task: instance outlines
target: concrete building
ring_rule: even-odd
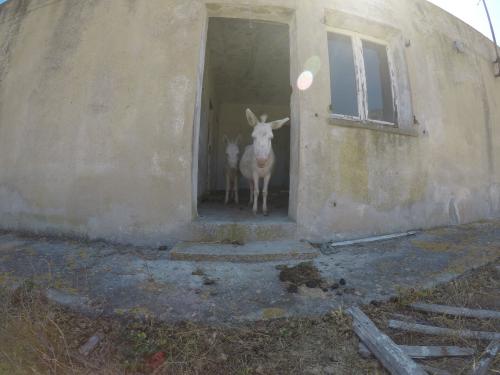
[[[152,244],[164,241],[238,238],[255,239],[294,237],[317,241],[352,238],[480,220],[500,215],[500,79],[495,79],[494,46],[490,41],[464,23],[424,0],[65,0],[11,0],[0,7],[0,228],[108,239],[113,241]],[[275,132],[273,142],[279,163],[272,181],[275,208],[270,217],[249,217],[247,207],[222,207],[215,192],[223,188],[223,133],[232,138],[241,133],[245,145],[252,141],[244,113],[247,106],[257,114],[267,112],[271,120],[291,116],[290,125]]]

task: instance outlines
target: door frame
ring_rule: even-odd
[[[300,150],[300,112],[298,91],[294,89],[296,80],[300,73],[298,60],[296,14],[293,8],[262,6],[236,5],[211,3],[206,5],[206,11],[203,22],[197,78],[197,85],[192,143],[192,220],[196,220],[198,216],[198,172],[199,140],[201,120],[202,100],[209,19],[214,17],[225,18],[234,18],[273,22],[287,25],[289,29],[290,71],[290,86],[291,90],[290,103],[290,171],[288,217],[297,222],[299,179],[299,165],[300,157],[299,152],[292,152]]]

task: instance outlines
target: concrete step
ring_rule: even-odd
[[[242,245],[218,243],[205,243],[181,242],[174,246],[169,254],[170,259],[174,260],[191,261],[208,261],[231,262],[261,262],[291,260],[302,260],[313,259],[319,255],[319,251],[306,242],[289,240],[287,241],[256,241],[247,243]]]
[[[263,241],[292,240],[296,239],[297,227],[295,223],[287,218],[269,219],[258,221],[245,221],[207,220],[197,220],[192,223],[190,227],[189,236],[189,241],[210,242],[240,242],[245,243],[253,241]]]

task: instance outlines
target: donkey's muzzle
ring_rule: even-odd
[[[262,159],[258,158],[257,161],[257,163],[258,167],[262,168],[265,167],[266,163],[267,163],[267,159]]]

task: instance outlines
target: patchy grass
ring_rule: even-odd
[[[456,329],[464,329],[500,332],[500,321],[492,319],[475,319],[412,311],[407,305],[416,302],[423,302],[480,309],[500,310],[500,273],[493,264],[473,271],[456,280],[433,289],[420,291],[411,290],[401,291],[399,296],[390,303],[364,308],[365,312],[373,319],[377,326],[390,335],[396,343],[404,345],[456,345],[474,348],[476,352],[475,358],[426,360],[426,364],[447,370],[453,374],[467,374],[471,371],[473,364],[477,362],[489,342],[455,337],[441,337],[398,331],[387,328],[387,320],[393,319]],[[500,361],[498,357],[491,367],[492,373],[500,373]]]
[[[357,353],[358,340],[352,332],[350,318],[340,309],[320,318],[298,319],[280,319],[251,323],[236,327],[210,327],[188,323],[172,325],[150,320],[130,320],[105,318],[93,319],[48,304],[43,294],[33,283],[26,282],[13,293],[0,289],[0,327],[0,374],[230,374],[386,374],[377,361],[362,359]],[[437,367],[447,369],[454,374],[464,374],[470,371],[473,361],[477,361],[487,343],[450,337],[435,337],[392,331],[387,328],[387,320],[393,318],[395,314],[403,314],[410,320],[454,328],[463,328],[500,331],[500,322],[458,318],[413,312],[406,307],[410,302],[423,301],[476,308],[500,309],[500,273],[490,266],[475,271],[458,280],[434,289],[425,291],[401,291],[400,296],[391,302],[363,308],[379,327],[391,336],[397,343],[417,345],[457,345],[474,347],[478,353],[474,359],[445,359],[425,362]],[[82,357],[77,350],[88,338],[99,332],[104,338],[89,357]],[[493,365],[494,372],[499,370],[499,359]]]

